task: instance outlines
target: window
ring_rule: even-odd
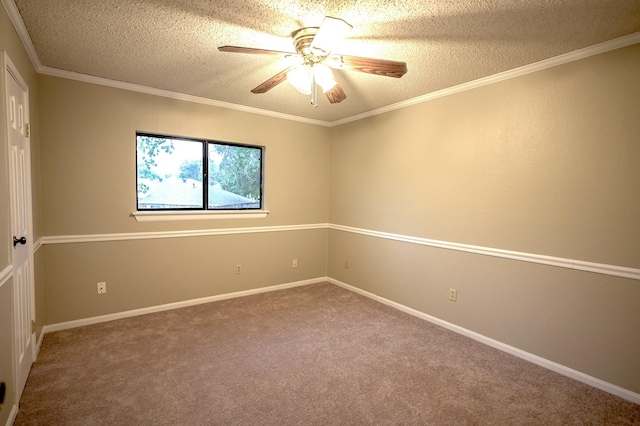
[[[137,133],[137,211],[175,210],[209,211],[222,210],[259,210],[263,208],[263,192],[264,148],[260,147],[223,142]]]

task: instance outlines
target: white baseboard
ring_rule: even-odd
[[[43,338],[46,333],[146,314],[202,304],[212,302],[301,286],[324,282],[329,282],[419,318],[430,322],[530,362],[635,403],[640,405],[640,394],[631,391],[530,353],[451,323],[366,291],[329,277],[318,277],[318,278],[243,291],[195,299],[139,309],[44,326],[38,343],[38,352],[42,342]]]
[[[586,384],[640,405],[640,394],[631,391],[554,362],[530,353],[480,334],[416,310],[337,280],[332,278],[326,279],[331,283],[407,313],[445,328],[515,356]]]
[[[236,292],[183,301],[127,311],[76,320],[43,326],[42,336],[46,333],[74,328],[82,326],[105,322],[152,313],[175,309],[239,297],[285,289],[328,281],[328,277],[321,277],[317,278],[266,287]]]
[[[6,423],[6,426],[12,426],[16,418],[18,413],[18,409],[16,405],[13,405],[9,416]]]
[[[38,338],[36,346],[35,351],[36,356],[35,356],[34,360],[37,359],[37,355],[39,354],[43,341],[44,337],[46,333],[45,334],[44,326],[43,329],[40,334],[39,338]]]

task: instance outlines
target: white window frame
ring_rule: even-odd
[[[135,197],[136,209],[130,214],[139,222],[183,221],[198,220],[243,219],[259,219],[266,218],[270,212],[265,208],[266,202],[265,157],[266,150],[264,146],[253,145],[219,141],[202,138],[179,137],[179,136],[157,134],[141,131],[136,133],[136,152],[137,154],[137,139],[139,135],[170,139],[199,141],[204,144],[205,150],[209,143],[216,143],[237,146],[246,146],[252,148],[262,148],[261,175],[262,173],[261,205],[261,209],[234,209],[230,210],[216,209],[208,209],[208,205],[201,209],[176,209],[138,210],[137,177],[137,171],[138,167],[136,154],[136,193]]]

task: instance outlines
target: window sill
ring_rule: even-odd
[[[177,211],[138,211],[132,212],[132,216],[134,216],[137,222],[179,221],[196,220],[208,220],[231,219],[260,219],[265,218],[269,214],[269,210],[252,210],[248,211],[221,211],[217,212],[211,211],[187,211],[183,212]]]

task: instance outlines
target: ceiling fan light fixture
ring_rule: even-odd
[[[313,66],[313,76],[315,80],[322,88],[324,93],[330,90],[337,85],[337,84],[330,69],[325,65],[321,64],[317,64]]]
[[[287,73],[287,79],[292,86],[301,93],[307,95],[311,94],[314,82],[322,87],[323,94],[325,93],[337,85],[337,84],[330,69],[326,66],[322,64],[314,64],[312,65],[305,64],[295,67]]]
[[[311,94],[313,78],[313,71],[311,66],[307,65],[299,65],[290,70],[287,74],[287,79],[292,86],[301,93],[307,95]]]

